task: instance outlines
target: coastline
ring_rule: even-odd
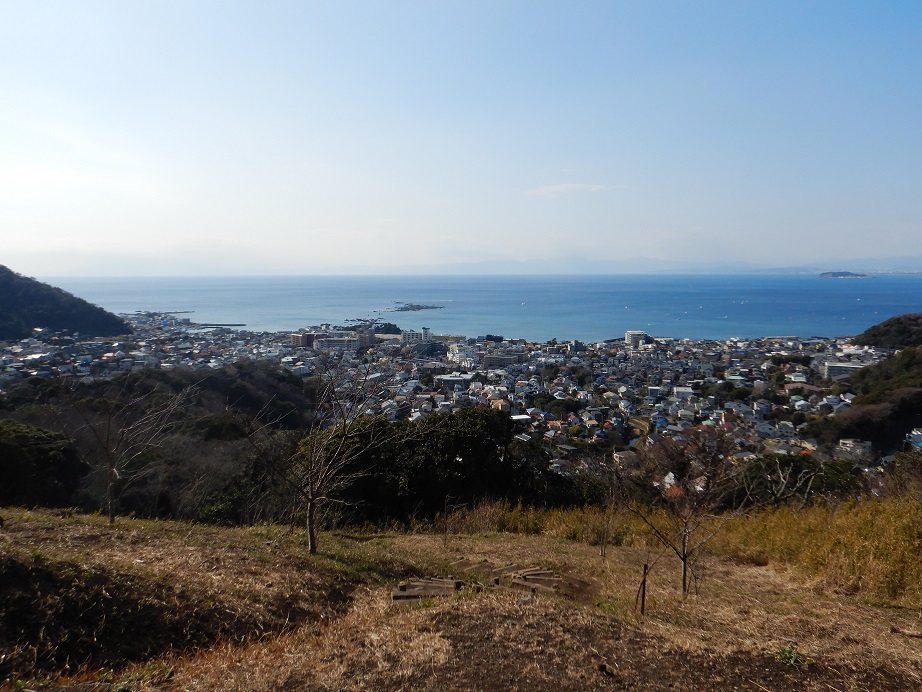
[[[880,275],[873,281],[826,281],[815,275],[739,275],[520,276],[330,277],[216,277],[62,278],[51,282],[112,312],[188,312],[194,322],[209,324],[245,324],[248,331],[294,331],[310,325],[345,324],[355,320],[374,319],[396,322],[401,329],[429,328],[433,334],[460,334],[472,337],[489,333],[530,340],[573,339],[594,342],[615,338],[634,328],[659,336],[696,339],[755,338],[773,334],[831,337],[851,336],[894,315],[922,311],[922,275]],[[395,305],[440,306],[436,309],[393,313]]]

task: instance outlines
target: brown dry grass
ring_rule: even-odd
[[[409,556],[426,555],[449,560],[462,558],[542,566],[587,580],[595,586],[590,592],[591,604],[665,638],[686,649],[706,649],[727,652],[743,648],[758,651],[796,640],[803,652],[854,659],[907,661],[909,670],[922,672],[922,647],[919,642],[889,634],[891,623],[907,629],[922,629],[922,613],[918,609],[871,606],[857,597],[825,590],[822,582],[784,566],[764,566],[744,564],[714,556],[706,557],[699,566],[699,593],[682,601],[680,590],[680,568],[678,560],[666,554],[654,567],[648,581],[646,618],[641,619],[634,607],[644,563],[651,563],[660,553],[659,549],[609,548],[606,559],[600,558],[598,547],[541,536],[496,535],[455,537],[446,547],[440,538],[431,536],[396,536],[393,543]]]
[[[917,689],[922,687],[922,642],[888,632],[891,625],[922,629],[919,610],[876,606],[829,588],[826,582],[775,563],[762,566],[710,556],[699,565],[699,594],[681,600],[677,559],[662,557],[651,574],[645,618],[633,609],[643,564],[657,557],[653,547],[611,547],[603,561],[596,546],[548,535],[469,534],[445,536],[428,534],[321,535],[321,556],[310,560],[299,537],[276,527],[227,530],[168,523],[124,521],[110,533],[96,517],[67,517],[5,509],[7,525],[0,535],[0,551],[22,555],[35,553],[180,581],[227,605],[229,612],[260,613],[267,626],[262,636],[219,641],[190,653],[172,652],[111,673],[88,671],[64,681],[105,688],[112,684],[139,690],[428,689],[818,689]],[[407,605],[392,604],[389,591],[404,574],[449,576],[448,563],[461,559],[497,565],[541,566],[588,585],[575,600],[474,588],[475,573],[456,574],[470,585],[454,597]],[[794,644],[812,663],[802,668],[789,667],[768,653]],[[286,626],[279,625],[287,603],[301,614]]]

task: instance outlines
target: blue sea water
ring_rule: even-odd
[[[253,331],[283,331],[325,323],[342,324],[351,319],[375,317],[407,329],[429,328],[436,334],[501,334],[509,338],[597,341],[622,336],[627,329],[640,329],[656,336],[723,339],[781,335],[798,336],[852,336],[887,318],[910,312],[922,312],[922,275],[881,275],[866,279],[832,279],[800,274],[784,275],[394,276],[158,277],[47,277],[42,279],[117,314],[138,311],[193,311],[188,317],[198,323],[243,323]],[[441,306],[437,309],[394,313],[394,308],[407,303]]]

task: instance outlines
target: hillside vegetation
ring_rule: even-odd
[[[16,273],[0,264],[0,340],[15,340],[31,336],[34,327],[58,331],[78,332],[84,336],[111,336],[131,333],[131,328],[124,320],[63,290]]]
[[[871,327],[853,339],[856,344],[889,349],[896,349],[922,346],[922,313],[899,315]]]
[[[838,413],[833,417],[817,421],[808,427],[809,434],[828,442],[844,438],[854,438],[872,441],[878,450],[899,449],[907,432],[916,427],[922,427],[922,347],[905,347],[900,353],[877,364],[861,369],[848,379],[847,388],[857,395],[850,410]]]
[[[244,362],[218,370],[149,370],[85,384],[35,378],[18,383],[0,397],[0,449],[11,450],[0,458],[0,471],[7,481],[0,496],[7,503],[105,510],[109,489],[115,513],[229,524],[275,521],[303,524],[304,509],[292,486],[292,457],[317,411],[317,379],[302,379],[267,363]],[[601,496],[598,484],[582,477],[568,477],[552,472],[548,452],[538,441],[518,441],[509,416],[494,409],[466,408],[455,413],[431,415],[417,423],[386,424],[406,434],[370,451],[358,449],[343,474],[353,480],[337,494],[336,513],[323,521],[387,523],[431,519],[447,505],[469,503],[484,497],[551,506],[592,501]],[[182,394],[183,406],[171,412],[160,436],[135,457],[123,439],[152,413]],[[118,477],[111,488],[106,487],[115,465]],[[383,423],[368,418],[368,431]]]

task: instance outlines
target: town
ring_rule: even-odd
[[[741,459],[762,454],[806,454],[852,460],[867,473],[877,473],[895,450],[874,449],[869,441],[848,438],[826,445],[804,434],[805,422],[848,410],[854,397],[844,384],[852,373],[892,355],[890,351],[853,345],[846,339],[767,337],[755,339],[703,340],[656,338],[641,331],[627,331],[624,337],[590,345],[576,341],[537,343],[490,334],[475,337],[434,335],[429,330],[377,332],[375,323],[349,328],[319,325],[288,333],[251,332],[223,326],[199,325],[180,314],[143,312],[123,316],[135,330],[126,340],[83,339],[78,335],[36,329],[32,337],[16,342],[0,342],[0,390],[25,378],[65,378],[88,382],[142,369],[221,368],[242,361],[268,361],[302,378],[317,373],[317,365],[332,355],[354,377],[377,381],[376,395],[364,404],[363,413],[393,420],[417,418],[467,407],[488,407],[506,412],[516,422],[522,442],[537,438],[547,445],[559,470],[578,469],[603,447],[620,463],[630,465],[636,443],[652,444],[699,426],[719,428],[736,439]],[[922,429],[907,434],[906,446],[922,448]]]

